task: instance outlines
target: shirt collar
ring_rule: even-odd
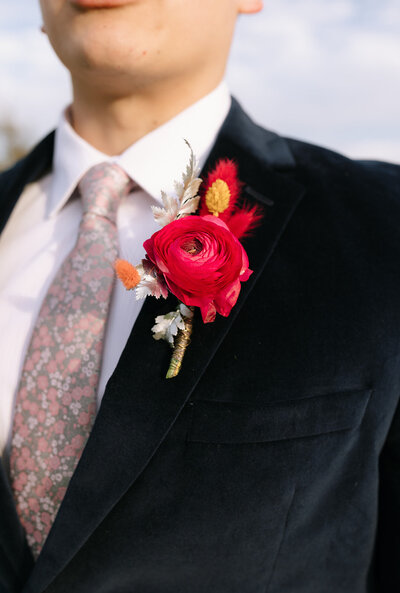
[[[189,150],[183,139],[188,140],[199,162],[200,167],[203,166],[214,143],[220,128],[229,111],[231,100],[226,83],[222,82],[210,93],[180,113],[133,144],[120,155],[111,157],[99,151],[89,144],[74,131],[67,118],[67,109],[62,113],[56,130],[55,141],[52,182],[46,210],[48,216],[53,216],[65,205],[82,176],[93,166],[101,162],[107,161],[119,164],[132,179],[156,200],[160,201],[161,189],[171,194],[174,189],[174,180],[180,181],[189,159]]]

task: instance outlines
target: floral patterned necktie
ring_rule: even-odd
[[[104,332],[114,280],[114,264],[118,250],[116,216],[121,197],[129,193],[133,183],[121,168],[112,163],[102,163],[89,170],[78,185],[83,205],[83,214],[76,245],[59,270],[48,291],[36,322],[24,364],[16,400],[10,456],[10,475],[18,513],[34,557],[38,556],[50,529],[92,428],[96,411],[96,395],[102,356]]]

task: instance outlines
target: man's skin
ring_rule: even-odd
[[[40,0],[45,30],[54,49],[71,74],[73,97],[71,116],[73,125],[78,134],[95,147],[108,155],[119,154],[133,143],[214,89],[223,77],[236,21],[238,14],[259,12],[262,8],[262,0]]]

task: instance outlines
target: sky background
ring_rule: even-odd
[[[227,76],[230,89],[257,122],[282,134],[329,147],[356,158],[372,158],[400,162],[400,0],[266,0],[264,11],[256,16],[243,16],[239,19]],[[11,119],[31,145],[55,126],[60,111],[70,100],[70,87],[67,73],[53,53],[44,34],[40,33],[41,19],[37,0],[0,0],[0,122]]]

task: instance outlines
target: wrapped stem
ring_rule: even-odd
[[[189,345],[193,327],[193,315],[194,309],[193,307],[189,307],[193,314],[189,317],[183,317],[185,325],[184,329],[179,330],[175,338],[174,343],[173,352],[166,377],[167,379],[172,378],[178,375],[187,346]]]

